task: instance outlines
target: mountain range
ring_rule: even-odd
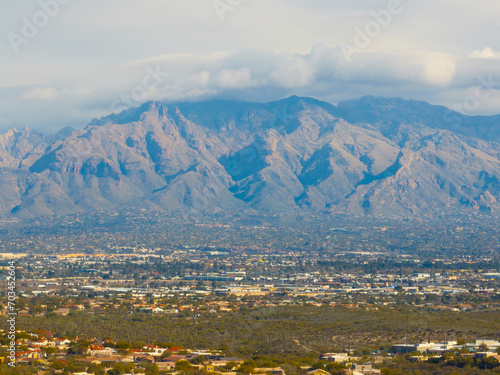
[[[486,213],[499,213],[500,206],[500,116],[467,116],[420,101],[366,97],[333,105],[313,99],[294,97],[267,103],[226,101],[168,104],[154,101],[96,120],[79,130],[65,128],[49,137],[26,127],[20,131],[13,129],[0,136],[0,215],[22,217],[70,214],[97,210],[135,209],[214,214],[222,212],[346,214],[397,217]]]

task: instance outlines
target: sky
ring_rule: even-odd
[[[495,0],[297,0],[4,0],[0,5],[0,132],[27,126],[48,134],[67,126],[82,128],[93,119],[151,100],[171,102],[229,99],[264,102],[294,95],[314,97],[335,104],[341,101],[369,95],[421,100],[445,106],[469,115],[500,115],[500,2]]]

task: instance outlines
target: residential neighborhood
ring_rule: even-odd
[[[129,369],[134,369],[133,373],[153,367],[158,371],[173,374],[188,370],[221,375],[235,375],[239,372],[253,374],[286,375],[286,370],[281,367],[257,367],[247,358],[230,357],[225,355],[222,350],[199,350],[167,345],[149,344],[138,347],[122,342],[118,342],[108,339],[92,338],[87,340],[78,338],[58,338],[53,332],[37,330],[32,332],[18,331],[16,364],[39,368],[38,374],[46,373],[51,364],[71,364],[82,370],[81,373],[92,373],[95,366],[109,373],[118,366],[127,365]],[[410,353],[408,360],[416,362],[431,361],[448,353],[456,353],[464,358],[481,360],[488,359],[492,363],[497,363],[500,367],[500,341],[478,339],[471,343],[445,342],[434,342],[393,345],[386,353],[372,353],[369,358],[369,362],[362,362],[369,357],[361,357],[348,353],[321,353],[311,367],[300,366],[299,373],[306,375],[332,375],[327,369],[335,368],[345,374],[380,374],[381,370],[376,367],[402,353]],[[0,363],[5,363],[8,359],[0,356]]]

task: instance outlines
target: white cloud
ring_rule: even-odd
[[[205,70],[201,72],[190,77],[195,83],[201,87],[205,87],[209,84],[211,77],[211,73],[208,71]]]
[[[51,87],[46,88],[40,87],[38,87],[33,89],[26,92],[22,97],[24,99],[46,100],[51,100],[56,98],[58,94],[57,90],[55,88]]]
[[[500,52],[494,52],[492,48],[490,47],[486,47],[482,50],[474,50],[469,56],[472,58],[500,58]]]
[[[241,88],[245,88],[253,86],[251,74],[249,68],[240,68],[238,69],[226,69],[219,71],[215,77],[215,81],[219,86],[220,88],[225,89]]]
[[[315,70],[314,63],[305,57],[300,55],[293,55],[286,53],[284,53],[277,56],[274,67],[274,69],[269,75],[269,77],[274,84],[284,88],[293,88],[304,87],[313,84]]]
[[[439,86],[446,86],[451,82],[455,75],[456,71],[456,67],[455,63],[452,58],[445,56],[440,56],[428,60],[425,64],[425,78],[428,83]]]

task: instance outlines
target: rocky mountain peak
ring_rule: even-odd
[[[147,207],[168,212],[191,211],[210,213],[222,211],[292,213],[307,212],[325,214],[339,213],[403,217],[446,212],[450,214],[484,212],[495,214],[500,211],[500,160],[498,116],[464,117],[464,123],[451,125],[444,120],[446,108],[412,100],[366,97],[333,105],[310,98],[293,96],[282,100],[266,103],[215,101],[170,104],[153,101],[92,121],[86,128],[79,130],[68,128],[48,137],[27,128],[20,132],[13,129],[0,137],[0,185],[0,214],[24,216],[71,213],[100,209]]]

